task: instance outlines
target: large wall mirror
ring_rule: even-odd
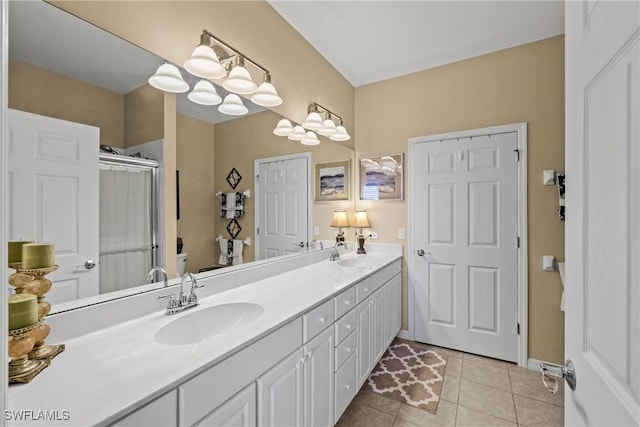
[[[56,243],[56,262],[65,261],[73,276],[60,269],[51,276],[58,293],[50,292],[53,313],[149,289],[145,281],[151,265],[163,265],[167,252],[174,256],[175,250],[162,247],[166,224],[175,225],[182,244],[186,271],[216,274],[236,257],[221,257],[231,235],[228,230],[233,218],[221,210],[220,197],[235,192],[246,192],[243,214],[235,219],[241,229],[234,240],[244,242],[241,253],[242,265],[272,256],[305,252],[311,239],[332,239],[331,216],[334,209],[353,210],[354,194],[342,201],[314,201],[314,164],[349,161],[354,170],[355,154],[348,146],[321,138],[321,144],[309,147],[272,133],[281,116],[243,99],[250,112],[243,116],[226,116],[214,108],[191,103],[185,95],[167,95],[146,83],[164,59],[42,1],[9,2],[9,196],[9,240],[35,240]],[[302,189],[295,197],[306,210],[294,218],[279,222],[282,213],[256,175],[293,177],[301,171],[293,167],[298,158],[305,162]],[[168,120],[176,127],[175,171],[164,166],[163,138]],[[270,229],[283,229],[290,238],[275,252],[266,238]],[[87,126],[98,130],[94,145],[76,144]],[[178,174],[178,192],[163,190],[163,174]],[[163,202],[176,197],[179,210],[173,218],[164,212]],[[233,169],[241,179],[234,189],[227,178]],[[175,101],[176,115],[167,116],[167,104]],[[197,80],[183,71],[183,75],[192,88]],[[300,223],[304,225],[303,232],[289,232]],[[85,245],[93,245],[98,249],[84,253]],[[95,261],[96,268],[87,268],[89,259]]]

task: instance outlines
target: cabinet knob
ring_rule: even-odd
[[[351,351],[351,349],[352,348],[349,347],[345,348],[345,351],[348,353],[352,352]]]
[[[319,319],[320,323],[324,324],[326,320],[326,316],[324,316]]]
[[[345,305],[348,305],[346,306],[350,305],[350,300],[346,300],[344,301]]]
[[[351,386],[351,384],[345,384],[344,387],[346,390],[350,390]]]
[[[345,328],[349,330],[353,327],[352,326],[351,324],[347,324],[346,326],[345,324]]]

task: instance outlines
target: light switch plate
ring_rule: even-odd
[[[554,185],[556,181],[556,177],[555,170],[544,170],[543,173],[543,182],[545,186],[549,186]]]
[[[403,228],[398,228],[397,237],[400,240],[405,240],[406,238],[406,230]]]
[[[313,227],[313,232],[314,236],[319,236],[320,234],[319,225],[318,227],[317,225]]]

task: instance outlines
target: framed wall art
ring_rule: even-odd
[[[349,160],[335,162],[325,163],[315,163],[315,201],[349,200],[350,164]]]
[[[364,158],[360,159],[360,200],[403,200],[403,153],[399,154]]]

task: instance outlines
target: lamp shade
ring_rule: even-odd
[[[366,211],[356,211],[355,214],[355,222],[354,227],[357,228],[369,228],[370,226],[366,213]]]
[[[318,130],[317,133],[324,136],[329,136],[336,133],[337,131],[335,123],[330,119],[326,119],[323,123],[324,127]]]
[[[305,145],[316,145],[320,144],[320,142],[315,133],[311,131],[307,131],[305,139],[304,137],[300,142]]]
[[[198,77],[209,79],[218,79],[223,78],[226,74],[226,70],[221,64],[218,57],[212,48],[204,44],[201,44],[195,48],[190,58],[185,61],[184,68],[191,74]]]
[[[218,109],[221,113],[229,115],[235,115],[237,116],[247,114],[248,108],[243,104],[241,99],[238,95],[234,94],[228,94],[225,98],[222,104],[219,105]]]
[[[276,127],[273,131],[274,134],[280,136],[286,136],[291,135],[294,131],[292,124],[288,119],[282,118],[278,123]]]
[[[343,125],[340,125],[336,127],[337,132],[329,136],[330,139],[334,141],[346,141],[350,139],[350,137]]]
[[[347,212],[344,210],[334,210],[332,220],[330,226],[333,227],[339,228],[344,227],[350,227],[347,216]]]
[[[300,141],[302,140],[307,136],[305,131],[303,127],[299,125],[296,125],[293,130],[293,131],[294,132],[289,135],[288,134],[288,139],[296,141]]]
[[[149,84],[157,89],[167,92],[174,93],[183,93],[189,90],[189,85],[184,80],[179,70],[175,65],[167,63],[163,63],[157,70],[155,74],[148,79]]]
[[[216,90],[212,83],[207,80],[201,80],[196,83],[193,90],[188,94],[188,99],[193,102],[197,104],[204,105],[217,105],[221,103],[222,99]]]
[[[303,127],[309,130],[318,130],[323,128],[324,126],[322,118],[319,113],[312,111],[308,115],[304,122],[302,124]]]
[[[274,107],[280,105],[283,101],[278,94],[274,86],[270,82],[264,81],[266,82],[261,83],[256,92],[252,95],[251,100],[255,104],[266,107]]]
[[[224,88],[231,92],[239,94],[251,94],[257,91],[257,84],[253,81],[249,72],[243,65],[237,64],[231,71],[227,79],[222,84]]]

